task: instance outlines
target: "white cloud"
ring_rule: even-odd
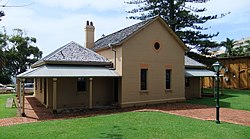
[[[66,9],[77,10],[83,8],[89,8],[94,9],[98,11],[103,11],[112,10],[120,11],[125,5],[123,1],[121,0],[35,0],[33,1],[38,2],[48,6],[54,7],[58,7]]]
[[[37,38],[37,44],[44,53],[43,57],[44,56],[59,47],[62,46],[71,41],[75,41],[83,45],[84,41],[84,27],[87,20],[93,21],[96,28],[96,35],[95,39],[98,39],[103,34],[107,35],[113,32],[123,28],[134,23],[139,21],[130,20],[126,19],[126,15],[121,15],[117,17],[109,16],[101,16],[93,14],[91,15],[79,13],[72,13],[62,15],[64,16],[55,17],[45,16],[41,16],[29,7],[23,7],[25,8],[13,9],[13,8],[5,10],[6,15],[0,23],[1,26],[6,26],[8,33],[11,33],[13,28],[17,28],[24,29],[27,33],[28,36],[33,36]]]
[[[6,15],[0,23],[0,26],[6,26],[8,32],[11,33],[11,29],[16,28],[20,28],[26,30],[29,36],[33,36],[37,38],[37,44],[42,51],[43,51],[45,55],[51,52],[61,46],[71,41],[75,41],[83,45],[84,41],[84,26],[87,20],[93,21],[96,29],[96,41],[103,34],[107,35],[139,21],[130,20],[126,19],[127,14],[123,12],[119,12],[119,14],[106,13],[105,11],[122,11],[127,8],[122,7],[124,6],[123,0],[72,0],[34,0],[36,3],[32,6],[25,7],[19,8],[8,8],[4,9]],[[236,3],[231,0],[212,0],[207,4],[212,3],[208,8],[211,12],[217,13],[232,12],[231,14],[221,19],[210,22],[209,26],[223,25],[226,24],[233,25],[228,30],[237,30],[237,28],[234,28],[233,24],[237,24],[241,23],[250,22],[248,18],[245,17],[247,13],[248,7],[246,6],[250,5],[250,1],[246,0],[241,0],[241,3]],[[84,11],[85,7],[87,7],[93,11],[97,10],[98,12],[103,11],[104,15],[100,15],[95,12],[91,13]],[[52,8],[54,13],[42,12],[47,10],[45,5],[52,6],[49,8],[51,11],[51,7],[61,7],[59,8]],[[226,30],[220,29],[221,34],[226,33]],[[61,12],[61,8],[64,8],[65,12]],[[73,11],[79,9],[84,9],[80,11]],[[245,30],[249,30],[246,26]],[[241,33],[239,36],[243,36]],[[44,5],[41,5],[42,2]],[[224,39],[224,36],[221,37]]]

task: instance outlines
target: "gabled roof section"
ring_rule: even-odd
[[[112,44],[112,46],[118,46],[122,44],[125,41],[137,33],[141,30],[149,25],[153,22],[157,20],[159,20],[166,28],[166,29],[177,41],[186,51],[187,49],[186,45],[180,40],[180,39],[169,27],[169,26],[160,16],[156,16],[156,17],[143,21],[128,27],[113,33],[103,37],[97,40],[95,43],[93,50],[96,51],[110,47],[109,46],[109,44]]]
[[[86,65],[110,65],[111,63],[109,60],[89,49],[82,46],[77,43],[72,41],[72,42],[69,43],[61,47],[43,58],[32,65],[33,68],[36,67],[46,64],[56,64],[54,65],[61,64],[68,64],[73,65],[71,64]]]
[[[199,68],[205,68],[205,65],[201,63],[200,63],[197,61],[187,56],[185,56],[185,67],[192,67],[196,68],[194,67]]]

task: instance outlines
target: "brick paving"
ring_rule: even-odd
[[[32,96],[26,96],[25,105],[25,111],[26,117],[16,117],[10,118],[0,119],[0,126],[5,126],[17,124],[36,122],[48,120],[59,119],[65,119],[83,117],[87,117],[105,114],[124,112],[133,111],[155,111],[173,114],[188,117],[204,120],[215,120],[215,107],[212,107],[203,105],[199,105],[183,103],[170,103],[158,105],[143,106],[128,108],[119,109],[121,108],[111,109],[96,109],[70,113],[70,112],[58,114],[52,114],[51,110],[46,108]],[[250,126],[250,111],[239,110],[235,110],[226,108],[220,108],[220,121],[237,124],[248,126]]]
[[[149,108],[138,110],[139,111],[156,111],[173,114],[176,115],[188,117],[203,120],[214,120],[215,122],[216,111],[215,107],[211,107],[202,105],[189,104],[183,103],[175,103],[173,107],[176,107],[177,105],[177,109],[172,109],[165,105],[160,106],[153,108],[147,109]],[[227,108],[220,108],[220,121],[236,124],[244,125],[246,126],[250,126],[250,111],[238,110],[231,109]]]

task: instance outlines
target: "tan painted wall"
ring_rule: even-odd
[[[51,78],[47,78],[47,107],[52,108],[53,104],[53,79]]]
[[[112,48],[116,51],[116,70],[119,75],[122,76],[122,47],[116,47]],[[114,52],[110,49],[105,49],[107,50],[103,50],[96,52],[99,54],[107,58],[115,64],[115,56]]]
[[[43,79],[41,78],[37,78],[33,79],[35,80],[35,95],[36,99],[42,103],[43,105],[43,99],[44,95],[42,89],[42,83]]]
[[[53,96],[52,95],[53,91],[52,93],[53,86],[52,82],[52,78],[46,78],[46,82],[45,82],[44,83],[45,79],[45,78],[35,78],[34,81],[34,88],[35,86],[34,90],[35,90],[34,94],[38,101],[39,101],[43,104],[45,104],[44,99],[45,95],[44,95],[46,91],[46,99],[47,97],[46,102],[47,104],[44,106],[48,107],[52,107]],[[44,84],[46,83],[46,85]]]
[[[84,107],[88,108],[89,102],[89,80],[87,77],[87,91],[85,92],[77,92],[77,78],[57,78],[57,106],[59,109],[64,108]],[[107,78],[103,77],[105,78],[93,78],[93,106],[106,105],[111,105],[113,102],[113,78]]]
[[[93,106],[104,105],[110,105],[112,104],[114,99],[112,98],[114,97],[113,94],[113,87],[114,89],[113,82],[113,78],[93,78]]]
[[[190,85],[189,87],[185,87],[185,90],[186,94],[185,92],[186,96],[186,99],[196,98],[200,98],[201,96],[201,87],[200,89],[201,85],[201,81],[199,77],[195,77],[197,78],[190,78]]]
[[[77,92],[77,78],[57,78],[57,108],[61,108],[76,107],[87,107],[88,105],[88,92]],[[89,90],[88,88],[86,89]],[[88,82],[87,85],[88,86]]]
[[[136,104],[159,103],[170,101],[180,100],[184,100],[185,96],[184,61],[184,55],[185,51],[180,45],[165,29],[163,25],[160,22],[156,21],[123,44],[122,54],[123,58],[122,73],[122,106],[128,106]],[[140,93],[140,64],[148,65],[148,92]],[[165,91],[165,73],[166,67],[171,68],[172,70],[171,86],[171,90]],[[154,46],[153,48],[155,42],[159,42],[161,47],[160,47],[159,51],[155,51]]]
[[[85,107],[87,108],[89,104],[89,78],[87,78],[87,91],[83,92],[77,92],[77,78],[57,78],[57,108],[62,109],[64,108]],[[114,98],[113,91],[114,93],[114,88],[113,84],[114,80],[113,78],[107,78],[103,77],[105,78],[93,78],[93,106],[106,105],[112,105],[114,102]],[[52,108],[53,104],[53,82],[52,78],[46,78],[47,82],[47,87],[43,89],[44,85],[44,78],[36,78],[35,83],[35,96],[43,105],[44,103],[44,93],[47,92],[47,103],[46,107],[51,108]],[[47,89],[47,91],[44,90]]]

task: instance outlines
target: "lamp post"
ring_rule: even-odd
[[[217,77],[217,87],[216,102],[216,123],[219,124],[220,123],[219,118],[219,107],[220,109],[219,102],[219,73],[222,67],[222,66],[218,61],[216,62],[212,65],[216,73]]]

